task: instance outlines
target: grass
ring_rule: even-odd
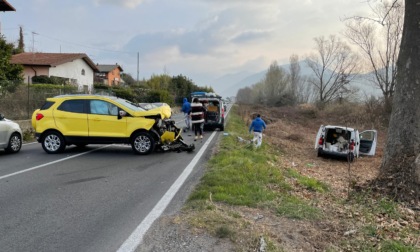
[[[328,185],[317,180],[309,177],[303,176],[293,169],[288,169],[286,174],[290,177],[295,178],[300,185],[309,190],[320,192],[325,192],[329,191],[329,187]]]
[[[322,217],[321,211],[318,209],[310,205],[305,201],[294,196],[285,195],[281,199],[279,204],[276,210],[279,215],[294,219],[299,219],[314,220],[318,219]]]
[[[321,216],[319,210],[303,200],[295,196],[290,196],[291,186],[286,181],[284,173],[291,174],[277,164],[278,153],[264,143],[260,148],[256,148],[248,141],[241,141],[237,139],[250,139],[247,126],[235,113],[230,113],[229,121],[224,131],[228,133],[220,143],[218,153],[209,160],[206,174],[202,178],[199,184],[190,196],[186,208],[197,212],[189,222],[192,226],[204,228],[217,237],[222,238],[227,238],[234,242],[245,239],[244,234],[252,244],[247,244],[248,247],[256,247],[262,234],[248,230],[252,224],[244,220],[239,213],[221,211],[221,206],[240,206],[271,211],[275,214],[293,219],[314,219]],[[310,190],[324,191],[328,188],[316,180],[300,175],[299,180]],[[280,251],[268,237],[267,239],[268,251]]]
[[[267,244],[266,251],[283,251],[279,241],[282,237],[275,233],[270,233],[269,227],[259,224],[258,216],[263,212],[276,218],[282,218],[312,226],[317,227],[317,223],[329,223],[336,226],[332,229],[334,234],[326,247],[326,251],[416,251],[416,241],[410,238],[420,236],[420,231],[409,226],[405,227],[394,228],[394,223],[403,219],[398,203],[388,198],[377,198],[369,192],[352,192],[348,198],[344,199],[336,197],[328,184],[313,178],[303,175],[297,170],[280,165],[285,154],[263,142],[262,148],[256,148],[248,141],[251,137],[248,132],[248,127],[238,115],[234,109],[230,114],[227,126],[218,147],[217,153],[209,160],[206,172],[199,184],[191,194],[183,210],[189,213],[186,218],[188,224],[194,228],[204,229],[215,237],[231,241],[236,247],[236,251],[257,251],[262,236]],[[351,230],[355,230],[354,235],[346,236],[342,233]],[[317,207],[325,205],[323,209]],[[320,230],[321,235],[326,233]],[[263,217],[262,221],[267,220]]]
[[[362,193],[353,193],[350,198],[346,199],[346,202],[342,203],[348,205],[353,206],[354,211],[363,212],[363,216],[364,215],[371,219],[379,215],[384,216],[388,216],[389,218],[396,219],[400,218],[401,216],[398,210],[398,203],[388,198],[384,197],[377,199],[368,192],[364,192]]]

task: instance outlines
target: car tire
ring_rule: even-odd
[[[19,152],[22,146],[22,138],[20,134],[18,133],[13,133],[10,138],[9,141],[7,148],[5,148],[5,151],[8,153],[15,153]]]
[[[224,131],[224,125],[223,124],[219,127],[220,131]]]
[[[133,151],[137,154],[144,155],[150,154],[154,149],[155,147],[155,141],[151,135],[147,132],[137,132],[133,137],[131,143]]]
[[[49,131],[44,134],[42,141],[42,146],[45,152],[49,154],[55,154],[63,152],[66,146],[66,144],[64,138],[59,132],[53,131]]]
[[[353,162],[354,160],[354,154],[355,153],[352,152],[348,153],[348,160],[349,162]]]
[[[322,157],[323,155],[321,148],[318,148],[317,157]]]

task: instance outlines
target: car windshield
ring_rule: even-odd
[[[126,100],[119,98],[118,99],[114,100],[118,103],[132,110],[137,111],[147,111],[136,104]]]

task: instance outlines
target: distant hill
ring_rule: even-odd
[[[223,76],[219,78],[214,81],[212,86],[217,93],[224,97],[232,96],[236,96],[237,91],[242,88],[249,87],[255,84],[264,79],[265,75],[267,71],[265,70],[260,72],[254,73],[250,73],[242,72],[235,74],[231,74]],[[360,97],[369,96],[373,96],[377,97],[382,96],[381,91],[364,78],[369,74],[364,74],[355,79],[350,83],[351,87],[358,88]],[[313,76],[313,71],[309,68],[305,62],[301,61],[300,63],[301,71],[301,76]],[[284,70],[289,71],[290,65],[286,64],[281,66]]]

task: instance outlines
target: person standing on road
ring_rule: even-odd
[[[198,134],[200,135],[200,139],[203,139],[203,127],[202,127],[204,123],[204,115],[206,110],[202,103],[199,102],[198,98],[194,98],[191,104],[191,121],[193,129],[195,133],[195,137],[194,140],[195,142],[198,138]]]
[[[184,114],[185,118],[186,130],[189,130],[190,128],[191,123],[190,121],[191,105],[188,101],[188,99],[187,98],[183,98],[183,105],[181,110]]]
[[[252,140],[252,141],[255,145],[255,141],[257,141],[256,146],[257,148],[261,146],[262,142],[262,131],[266,129],[266,125],[264,121],[261,119],[260,114],[257,114],[257,116],[252,122],[249,128],[249,132],[251,133],[253,131],[254,136]]]

